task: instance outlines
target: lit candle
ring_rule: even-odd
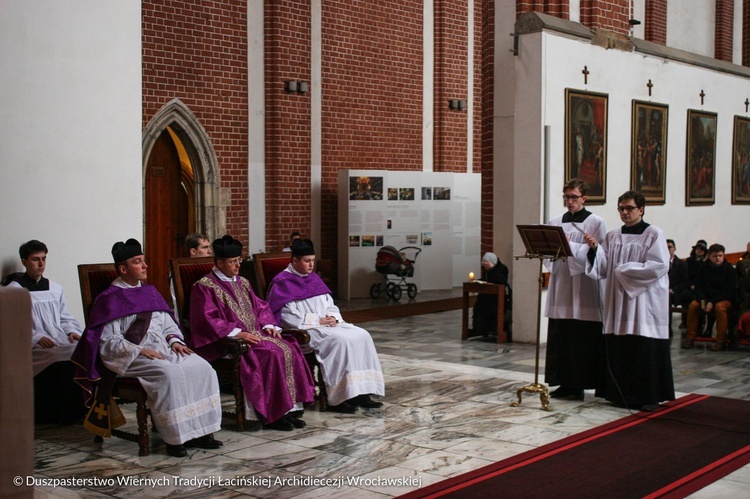
[[[469,280],[472,281],[473,281],[475,276],[473,272],[470,272],[469,275]]]

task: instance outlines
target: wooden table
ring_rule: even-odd
[[[507,342],[507,335],[504,329],[504,313],[505,291],[505,285],[472,281],[463,283],[462,331],[462,340],[468,339],[469,293],[488,294],[496,295],[498,299],[497,336],[497,343],[502,343]]]

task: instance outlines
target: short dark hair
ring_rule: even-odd
[[[667,244],[671,243],[676,249],[676,244],[674,240],[672,239],[666,239]]]
[[[205,240],[208,241],[208,237],[201,233],[194,233],[187,236],[185,242],[186,247],[188,251],[192,249],[198,249],[200,245],[201,241]]]
[[[563,192],[567,190],[572,190],[577,188],[581,193],[582,196],[585,196],[589,186],[586,182],[579,178],[571,178],[563,187]]]
[[[22,260],[26,260],[30,255],[34,253],[41,252],[48,253],[48,249],[46,245],[42,242],[37,240],[30,240],[20,246],[19,251],[19,255]]]
[[[638,208],[645,208],[646,202],[645,196],[639,191],[629,190],[622,194],[618,199],[618,205],[623,201],[628,199],[632,199],[635,203]]]
[[[725,253],[726,251],[724,246],[720,244],[716,243],[715,243],[708,247],[707,253],[710,254],[720,252]]]

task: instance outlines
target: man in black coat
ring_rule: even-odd
[[[687,307],[692,299],[692,291],[690,288],[690,283],[687,263],[675,255],[676,245],[673,239],[667,239],[667,244],[670,255],[670,265],[668,273],[669,279],[669,303],[670,307],[679,306]],[[672,314],[670,312],[670,331],[671,329]]]

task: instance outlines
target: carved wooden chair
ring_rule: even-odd
[[[256,253],[252,255],[257,281],[257,294],[262,299],[266,299],[271,281],[276,275],[286,269],[291,262],[291,252],[271,252],[267,253]],[[327,393],[323,377],[322,371],[314,351],[311,351],[304,354],[309,367],[314,376],[316,385],[318,389],[318,395],[319,407],[321,411],[326,411],[328,406],[327,397]]]
[[[139,456],[148,456],[150,453],[148,427],[147,395],[137,378],[129,377],[117,377],[113,389],[112,395],[118,403],[135,402],[138,432],[135,434],[114,428],[111,431],[113,436],[138,443],[139,447]],[[89,313],[95,298],[112,284],[118,275],[112,263],[105,264],[84,264],[78,265],[78,269],[84,316],[87,326],[89,321]],[[103,438],[97,434],[94,441],[102,442]]]
[[[174,284],[177,310],[181,319],[181,327],[186,340],[191,346],[189,316],[190,294],[194,284],[211,271],[214,264],[213,257],[206,257],[196,258],[185,257],[172,259],[170,263]],[[223,416],[235,419],[238,431],[244,431],[245,423],[245,397],[240,378],[240,366],[242,355],[248,351],[249,344],[242,339],[226,337],[220,340],[227,350],[227,355],[210,363],[216,372],[220,383],[232,383],[235,402],[234,411],[223,411]],[[291,336],[301,344],[309,344],[309,335],[304,331],[295,331],[284,330],[285,335]]]

